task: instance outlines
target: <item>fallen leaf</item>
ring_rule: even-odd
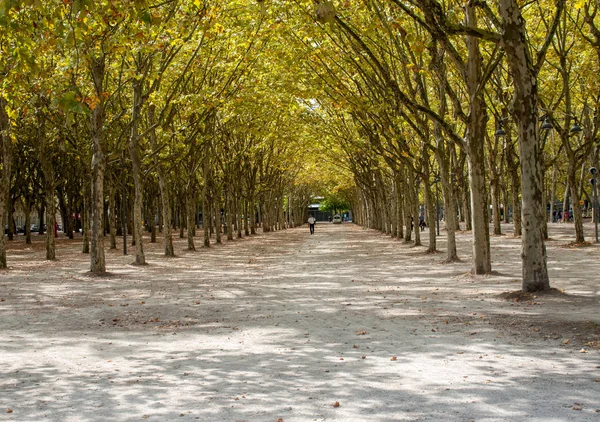
[[[364,335],[369,334],[365,331],[360,331],[355,334],[359,335]]]
[[[333,407],[340,407],[340,404],[337,400],[334,404],[333,402]]]
[[[6,413],[11,413],[14,411],[12,409],[8,408],[6,409]]]
[[[366,356],[364,355],[363,354],[362,359],[366,359]]]
[[[583,347],[580,351],[580,353],[589,353],[587,352],[589,351],[584,348]]]
[[[392,361],[397,361],[397,357],[395,356],[393,356],[389,359]]]
[[[564,339],[562,342],[563,345],[566,345],[571,343],[571,340],[569,339]]]
[[[573,405],[572,410],[581,411],[582,409],[582,408],[578,406],[574,406]]]
[[[276,422],[284,422],[284,419],[282,418],[278,418]]]

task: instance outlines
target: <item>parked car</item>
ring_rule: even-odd
[[[335,216],[334,214],[333,221],[332,219],[333,224],[340,224],[342,223],[342,219],[340,215],[336,214]]]
[[[39,232],[39,225],[35,224],[32,224],[30,227],[30,232]]]

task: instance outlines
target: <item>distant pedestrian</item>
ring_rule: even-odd
[[[308,222],[309,226],[311,235],[314,234],[315,225],[316,221],[316,219],[311,215],[310,217],[309,215]]]
[[[425,220],[424,213],[421,213],[419,217],[419,226],[422,232],[423,230],[424,232],[426,225]]]

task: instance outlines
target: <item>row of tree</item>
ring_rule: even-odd
[[[490,198],[494,217],[494,232],[500,234],[501,203],[505,211],[512,209],[516,234],[522,236],[522,287],[526,292],[550,288],[546,261],[547,205],[560,195],[556,180],[561,171],[565,177],[564,194],[569,195],[573,212],[576,242],[584,242],[581,203],[583,194],[592,200],[587,168],[597,162],[600,115],[599,78],[600,26],[597,2],[534,1],[498,0],[494,2],[417,0],[366,0],[359,2],[318,1],[315,19],[322,24],[322,33],[298,40],[313,52],[305,62],[314,74],[313,82],[321,92],[316,118],[336,145],[335,155],[354,176],[357,189],[351,197],[356,218],[366,225],[411,240],[410,220],[418,221],[419,205],[424,203],[428,221],[435,221],[437,188],[442,193],[448,239],[447,259],[457,259],[455,233],[462,218],[473,235],[472,273],[480,275],[492,271],[489,222]],[[436,250],[435,232],[429,231],[429,250]],[[414,242],[421,243],[418,230]]]
[[[203,216],[203,245],[209,247],[211,231],[219,243],[222,226],[229,239],[255,233],[257,221],[265,232],[303,222],[310,199],[310,184],[302,164],[312,147],[304,145],[305,129],[301,124],[308,109],[289,89],[299,82],[283,71],[285,64],[272,61],[284,44],[273,42],[277,37],[274,17],[259,5],[240,1],[220,2],[171,0],[158,2],[142,1],[8,1],[0,6],[0,71],[3,83],[0,95],[0,133],[2,137],[2,182],[0,186],[0,221],[11,221],[15,202],[22,202],[27,221],[32,203],[45,210],[47,227],[53,227],[57,206],[61,213],[65,233],[71,238],[80,218],[84,252],[90,252],[92,273],[106,272],[104,236],[109,235],[110,247],[116,248],[116,236],[127,221],[135,243],[135,263],[146,264],[142,237],[144,225],[154,231],[156,217],[163,235],[165,256],[174,255],[172,227],[187,228],[187,249],[194,250],[196,229]],[[53,232],[47,231],[46,259],[56,259]],[[7,267],[5,237],[0,235],[0,268]],[[25,224],[29,241],[29,220]]]
[[[411,219],[417,222],[420,204],[424,203],[428,221],[434,221],[438,192],[443,198],[448,239],[447,258],[457,259],[455,233],[462,219],[473,234],[473,274],[491,272],[489,209],[491,201],[495,233],[500,233],[501,211],[512,209],[515,233],[523,238],[523,290],[530,291],[549,289],[544,239],[547,235],[546,203],[568,194],[575,219],[575,241],[584,242],[580,200],[591,191],[580,171],[596,161],[600,111],[598,69],[600,62],[600,27],[597,1],[580,1],[568,7],[565,0],[515,1],[360,0],[228,1],[135,0],[130,2],[77,0],[40,2],[10,0],[0,6],[0,71],[3,76],[0,97],[0,130],[3,152],[0,191],[0,222],[16,198],[44,197],[46,211],[55,209],[55,197],[64,216],[83,214],[83,232],[89,239],[92,272],[105,272],[104,232],[115,233],[123,214],[131,216],[137,263],[145,263],[142,240],[143,223],[159,216],[167,256],[173,253],[170,221],[188,228],[188,248],[194,249],[194,232],[201,209],[204,223],[204,242],[208,247],[210,226],[222,221],[229,236],[262,218],[266,231],[292,218],[302,223],[311,196],[326,190],[349,201],[359,222],[409,240]],[[129,186],[131,200],[119,195],[119,184]],[[0,243],[0,266],[6,266],[4,238]],[[429,250],[436,250],[435,232],[429,232]],[[48,259],[54,258],[52,236],[48,236]],[[335,175],[328,169],[333,161],[342,169]]]

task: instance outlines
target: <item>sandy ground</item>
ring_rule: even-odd
[[[305,227],[238,240],[195,252],[184,251],[184,241],[177,239],[177,258],[162,258],[160,244],[145,244],[149,266],[137,267],[119,251],[107,251],[108,276],[92,277],[87,273],[89,257],[80,253],[80,240],[59,239],[58,262],[44,262],[43,239],[36,237],[33,247],[24,245],[22,237],[10,244],[10,271],[0,272],[0,421],[169,421],[174,420],[237,421],[600,421],[600,246],[569,248],[573,225],[550,225],[552,239],[548,244],[550,274],[556,291],[551,295],[505,299],[506,293],[520,289],[520,240],[509,235],[492,237],[494,275],[469,276],[470,233],[459,234],[460,263],[443,263],[444,253],[426,254],[425,250],[352,225],[317,224],[314,237]],[[439,249],[445,248],[443,232]]]

